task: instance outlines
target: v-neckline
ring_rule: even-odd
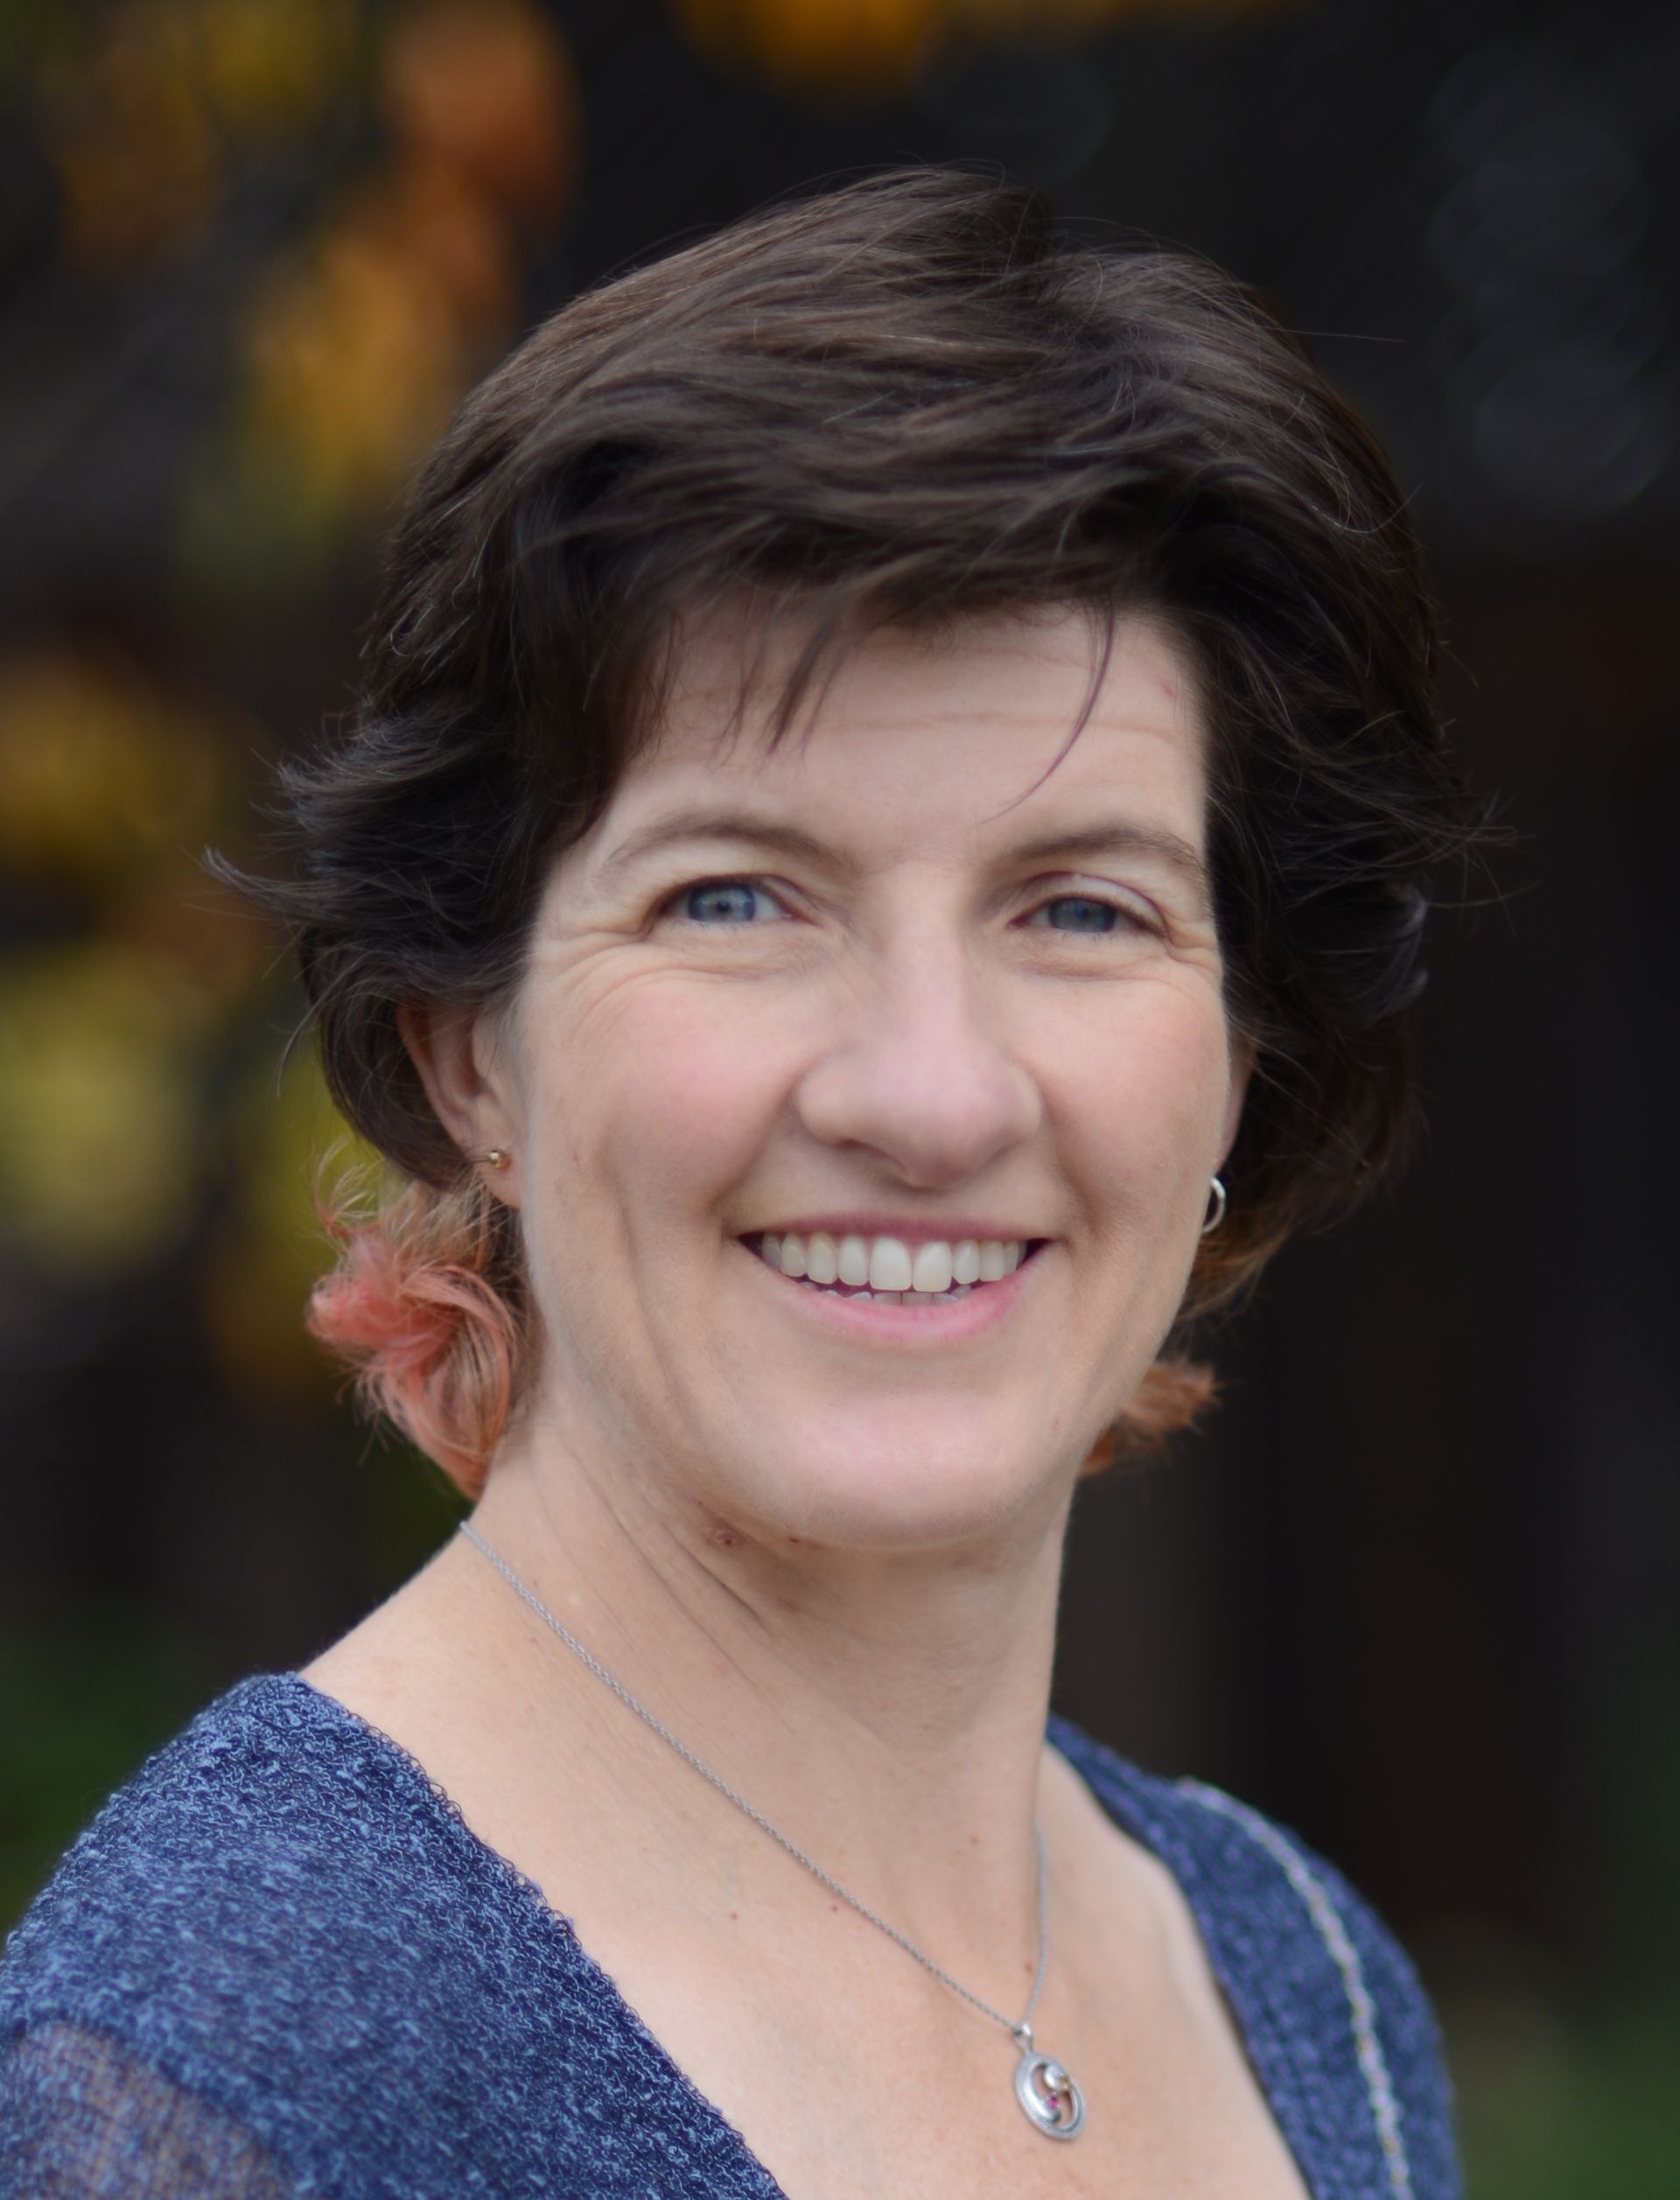
[[[585,1947],[571,1919],[554,1906],[540,1885],[476,1832],[456,1801],[420,1761],[389,1734],[294,1670],[271,1677],[302,1690],[315,1706],[402,1769],[456,1842],[463,1845],[477,1868],[516,1895],[531,1913],[531,1923],[547,1953],[592,1991],[617,2027],[653,2064],[671,2091],[737,2157],[740,2190],[758,2200],[790,2200],[787,2193],[733,2122],[687,2073],[626,1997],[611,1973]],[[1120,1776],[1132,1769],[1070,1723],[1052,1713],[1046,1737],[1112,1824],[1146,1850],[1173,1879],[1195,1929],[1206,1960],[1227,2001],[1256,2084],[1309,2196],[1317,2200],[1320,2189],[1289,2131],[1248,2021],[1247,1998],[1225,1960],[1215,1919],[1177,1867],[1165,1829]]]
[[[697,2120],[713,2130],[738,2156],[739,2189],[757,2200],[789,2200],[782,2187],[758,2157],[743,2133],[690,2077],[626,1997],[610,1972],[585,1947],[572,1920],[550,1902],[541,1885],[473,1829],[457,1801],[411,1752],[380,1727],[295,1671],[276,1677],[305,1691],[312,1703],[391,1762],[422,1791],[430,1808],[454,1841],[465,1847],[477,1869],[509,1890],[525,1905],[542,1952],[572,1985],[580,1979],[603,2006],[611,2021],[631,2040]]]

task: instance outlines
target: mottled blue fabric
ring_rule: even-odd
[[[105,1806],[9,1940],[0,1970],[0,2192],[6,2199],[466,2200],[470,2195],[767,2200],[780,2189],[724,2119],[682,2075],[536,1887],[481,1842],[411,1758],[294,1673],[247,1679],[209,1706]],[[1050,1736],[1116,1818],[1172,1871],[1192,1908],[1272,2110],[1316,2200],[1458,2200],[1447,2093],[1432,2018],[1405,1956],[1335,1872],[1265,1822],[1209,1791],[1151,1777],[1058,1720]]]

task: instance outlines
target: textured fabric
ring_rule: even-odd
[[[544,2200],[772,2200],[780,2189],[723,2117],[682,2075],[536,1888],[480,1840],[411,1758],[296,1674],[250,1678],[219,1699],[119,1791],[70,1852],[10,1941],[0,1965],[0,2196],[11,2200],[466,2200],[467,2195],[544,2196]],[[1446,2091],[1432,2016],[1404,1956],[1342,1880],[1291,1838],[1213,1791],[1150,1777],[1060,1720],[1050,1735],[1115,1818],[1171,1869],[1191,1906],[1274,2113],[1316,2200],[1458,2200]]]
[[[1367,1905],[1334,1869],[1282,1829],[1197,1782],[1167,1783],[1143,1773],[1065,1722],[1053,1720],[1049,1735],[1118,1821],[1171,1870],[1195,1917],[1213,1969],[1237,2018],[1251,2063],[1315,2200],[1456,2200],[1461,2190],[1447,2084],[1435,2019],[1408,1958]],[[1353,1979],[1340,1966],[1297,1880],[1314,1887],[1352,1954]],[[1392,2099],[1398,2154],[1383,2147],[1378,2098]],[[1352,2000],[1362,1992],[1370,2005],[1368,2039],[1362,2056]]]
[[[263,2154],[242,2126],[104,2035],[52,2021],[23,2035],[0,2076],[0,2189],[38,2200],[183,2200],[183,2196],[217,2195],[219,2200],[290,2200],[295,2180]]]

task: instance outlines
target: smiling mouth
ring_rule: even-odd
[[[1003,1280],[1040,1251],[1046,1239],[930,1241],[913,1248],[893,1237],[831,1236],[817,1231],[809,1235],[761,1233],[739,1241],[780,1275],[808,1288],[868,1303],[911,1307],[946,1306]]]

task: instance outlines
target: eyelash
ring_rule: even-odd
[[[787,907],[784,900],[764,878],[749,874],[720,874],[686,882],[661,901],[658,914],[715,931],[743,931],[757,928],[752,922],[715,924],[682,916],[678,906],[690,896],[717,887],[744,886]],[[1100,893],[1071,891],[1046,896],[1026,913],[1030,917],[1060,902],[1084,903],[1112,911],[1124,925],[1145,931],[1158,929],[1144,912],[1127,901]],[[1068,928],[1066,937],[1110,938],[1122,928],[1117,925],[1108,932],[1083,932]],[[1046,926],[1034,928],[1058,929]]]

